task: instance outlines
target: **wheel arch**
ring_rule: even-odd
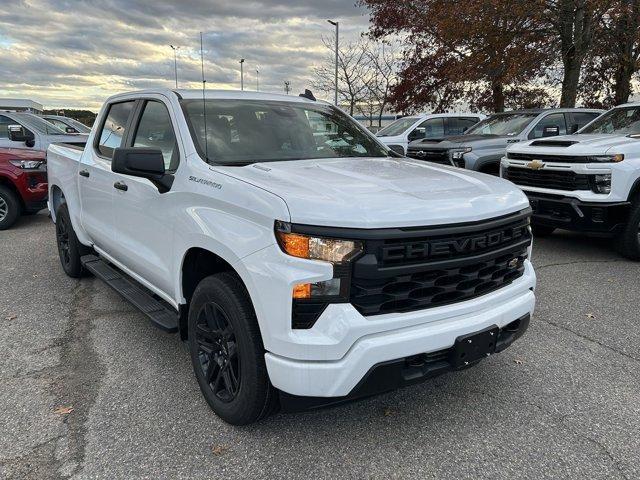
[[[186,340],[188,336],[188,318],[190,301],[197,286],[203,279],[214,274],[224,272],[230,272],[235,274],[239,279],[245,290],[255,311],[255,305],[246,282],[241,273],[238,269],[234,267],[233,263],[207,248],[199,247],[191,247],[183,254],[180,269],[180,287],[181,295],[185,302],[180,309],[179,330],[181,339]]]
[[[637,178],[634,183],[633,183],[628,196],[628,201],[633,201],[639,194],[640,196],[640,178]]]
[[[62,203],[66,201],[64,193],[61,188],[57,185],[52,185],[50,188],[50,196],[51,218],[55,223],[56,217],[56,212],[58,208]]]

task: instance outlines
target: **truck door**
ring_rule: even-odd
[[[173,251],[173,225],[171,212],[176,208],[176,200],[172,192],[160,193],[157,186],[147,179],[120,174],[116,174],[121,187],[114,191],[114,214],[117,220],[118,251],[116,259],[156,287],[169,295],[173,295],[172,271]],[[175,172],[180,160],[180,152],[176,135],[175,122],[166,104],[159,98],[149,98],[139,101],[132,125],[131,135],[128,135],[127,147],[159,149],[164,156],[166,173]]]
[[[126,133],[132,118],[135,100],[109,104],[98,128],[94,143],[86,146],[78,171],[79,189],[82,207],[81,218],[83,227],[95,245],[109,255],[114,256],[117,250],[117,219],[114,215],[113,208],[113,201],[115,192],[114,185],[117,180],[116,174],[111,171],[111,161],[114,149],[120,147],[124,141]]]

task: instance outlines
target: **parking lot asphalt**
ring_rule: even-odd
[[[535,241],[533,259],[538,273],[537,310],[528,333],[507,350],[465,371],[447,374],[419,385],[344,406],[301,414],[279,414],[254,425],[240,428],[226,425],[209,410],[193,376],[187,348],[176,336],[165,335],[101,281],[90,277],[78,281],[66,277],[59,265],[52,222],[43,214],[23,218],[12,230],[0,232],[0,478],[330,478],[532,478],[640,479],[640,333],[639,308],[640,266],[613,253],[608,240],[596,240],[566,233]]]

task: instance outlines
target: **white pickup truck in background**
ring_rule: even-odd
[[[100,111],[85,148],[52,144],[48,153],[50,201],[62,266],[69,276],[78,277],[89,270],[141,309],[157,326],[188,340],[196,378],[207,402],[220,417],[234,425],[254,422],[280,406],[285,410],[310,408],[342,402],[425,380],[443,372],[465,368],[507,347],[527,329],[534,306],[535,275],[531,263],[530,207],[522,191],[501,178],[395,157],[372,134],[334,106],[315,100],[309,92],[300,97],[229,91],[190,91],[150,90],[111,97]]]
[[[613,237],[618,250],[629,259],[640,260],[640,103],[631,103],[616,107],[600,116],[573,135],[542,139],[514,144],[508,150],[501,164],[501,175],[522,188],[530,199],[533,210],[532,227],[535,235],[550,235],[556,228],[583,232],[594,235]]]

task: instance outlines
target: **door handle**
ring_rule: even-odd
[[[114,188],[118,189],[119,190],[126,191],[128,190],[128,186],[123,182],[119,181],[114,183]]]
[[[90,175],[89,171],[85,170],[81,170],[80,172],[79,170],[79,175],[86,178],[90,177]]]

